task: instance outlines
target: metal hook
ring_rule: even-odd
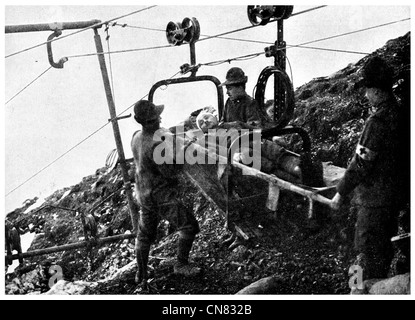
[[[55,29],[55,30],[48,38],[47,45],[48,59],[51,66],[55,68],[61,69],[66,61],[68,61],[68,58],[66,57],[60,59],[57,63],[55,62],[54,62],[52,50],[51,40],[56,37],[60,36],[62,33],[63,32],[59,29]]]

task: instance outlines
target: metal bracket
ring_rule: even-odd
[[[128,115],[123,116],[112,118],[114,119],[108,119],[108,122],[117,121],[123,119],[129,118],[133,115],[130,114]]]
[[[51,40],[55,38],[55,37],[59,37],[62,33],[63,32],[59,29],[55,29],[55,31],[48,37],[47,41],[47,45],[48,59],[51,66],[55,68],[62,69],[65,62],[68,61],[68,58],[66,57],[61,58],[58,62],[55,62],[53,57]]]

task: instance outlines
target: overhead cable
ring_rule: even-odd
[[[50,163],[41,169],[21,183],[10,191],[5,195],[6,197],[21,187],[41,173],[73,150],[90,138],[101,130],[109,124],[111,122],[107,122],[76,144],[65,152]],[[136,102],[135,102],[119,114],[120,115],[126,112],[126,111],[134,106]],[[145,94],[140,100],[145,99],[148,95],[149,94]],[[170,77],[170,79],[176,76],[176,75],[181,72],[178,72],[174,74],[174,75]]]
[[[26,89],[32,84],[36,81],[43,75],[53,67],[51,66],[44,71],[38,76],[23,88],[18,92],[11,98],[5,103],[6,105],[12,100],[16,97]]]
[[[97,28],[112,21],[127,17],[128,16],[142,12],[142,11],[151,9],[157,6],[155,5],[151,6],[150,6],[143,9],[137,10],[128,14],[108,20],[104,22],[100,22],[93,25],[76,31],[67,35],[62,36],[58,38],[55,38],[39,44],[13,53],[5,56],[5,58],[9,58],[10,57],[30,50],[44,45],[48,43],[49,43],[63,39],[93,28]]]

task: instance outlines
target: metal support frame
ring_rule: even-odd
[[[283,33],[284,33],[283,23],[283,19],[277,21],[277,40],[275,43],[276,50],[274,58],[274,65],[279,68],[285,72],[286,68],[286,44],[284,41]],[[283,86],[279,78],[275,74],[274,79],[274,103],[275,101],[274,110],[274,122],[278,117],[278,119],[283,115],[278,112],[283,109],[282,105],[285,101],[285,95],[284,90],[282,90]]]
[[[52,247],[48,248],[29,251],[19,254],[15,254],[6,256],[6,260],[8,258],[14,260],[24,258],[28,258],[41,255],[45,255],[53,253],[84,248],[90,246],[90,241],[83,241],[81,242],[73,243],[65,245]],[[127,234],[117,235],[109,237],[97,239],[96,246],[99,246],[103,244],[122,240],[135,238],[135,235],[131,233],[132,234]]]
[[[71,29],[82,29],[90,27],[93,27],[94,33],[94,39],[98,55],[98,59],[100,67],[109,110],[114,133],[115,140],[119,158],[129,209],[133,227],[133,233],[137,231],[138,212],[133,199],[131,187],[131,183],[125,158],[119,127],[117,122],[121,117],[117,118],[114,102],[111,89],[100,35],[98,33],[98,28],[102,27],[101,20],[92,20],[90,21],[68,22],[59,22],[38,24],[14,25],[5,26],[5,33],[35,32],[42,31],[53,31],[53,37],[50,36],[47,43],[49,61],[54,63],[51,65],[59,68],[63,67],[63,60],[57,63],[53,61],[50,44],[52,39],[57,35],[56,31]]]
[[[154,94],[157,89],[162,86],[166,85],[185,83],[195,82],[202,81],[208,81],[213,82],[217,90],[218,110],[218,115],[222,115],[223,110],[224,106],[224,101],[223,88],[219,86],[221,82],[214,76],[209,76],[206,75],[202,76],[193,76],[186,78],[168,79],[159,81],[152,86],[149,93],[148,99],[153,102]]]
[[[116,112],[109,79],[100,35],[96,27],[94,30],[94,38],[97,51],[98,55],[98,59],[100,67],[106,95],[109,110],[111,119],[112,119],[111,123],[113,128],[114,136],[118,153],[119,161],[121,167],[122,175],[125,187],[125,191],[127,198],[130,214],[131,219],[133,227],[133,233],[137,232],[138,217],[138,213],[136,205],[135,205],[132,193],[132,187],[125,158]]]

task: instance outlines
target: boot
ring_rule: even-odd
[[[174,267],[174,273],[178,275],[187,276],[195,276],[201,273],[201,269],[196,267],[189,264],[188,260],[194,239],[194,236],[190,237],[186,237],[180,236],[178,242],[178,253],[177,262]]]
[[[139,284],[141,283],[145,285],[147,283],[148,275],[148,260],[150,248],[150,244],[142,241],[137,240],[136,249],[136,254],[137,264],[138,270],[135,277],[135,281],[138,285]]]

